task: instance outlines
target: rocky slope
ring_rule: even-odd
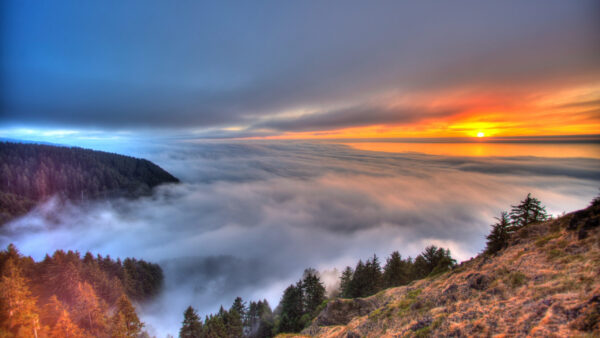
[[[500,337],[516,336],[549,337],[579,336],[584,337],[600,336],[600,200],[596,199],[595,203],[588,208],[553,220],[526,226],[512,236],[510,246],[493,256],[482,255],[461,264],[451,272],[414,282],[409,285],[385,290],[373,296],[362,299],[339,299],[330,301],[309,327],[301,333],[306,336],[323,337],[439,337],[493,336]]]

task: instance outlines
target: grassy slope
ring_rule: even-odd
[[[600,336],[600,229],[597,225],[600,217],[600,208],[598,204],[585,210],[590,214],[572,223],[580,227],[592,218],[596,227],[587,231],[587,238],[579,239],[578,230],[568,230],[573,214],[553,220],[527,226],[512,236],[510,246],[495,256],[480,255],[462,264],[451,272],[435,277],[413,282],[409,285],[385,290],[376,295],[364,299],[331,301],[326,308],[302,334],[321,337],[360,337],[493,336],[501,337],[516,336],[553,337],[576,336],[586,337]]]

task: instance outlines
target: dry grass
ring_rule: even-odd
[[[483,336],[580,337],[599,336],[600,303],[589,305],[593,296],[600,296],[600,228],[591,229],[587,239],[578,240],[576,234],[565,229],[570,216],[533,225],[520,231],[513,237],[514,243],[494,258],[478,256],[455,270],[432,279],[421,280],[406,286],[386,290],[378,295],[378,304],[386,304],[362,317],[356,317],[345,326],[319,327],[314,328],[318,337],[345,337],[349,334],[362,337],[419,337],[455,335],[459,336]],[[475,273],[486,276],[487,284],[482,290],[470,287],[469,280]]]

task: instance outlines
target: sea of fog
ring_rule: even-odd
[[[267,299],[275,308],[285,287],[300,278],[303,270],[310,267],[320,270],[329,287],[335,283],[336,270],[376,254],[383,258],[396,249],[404,256],[415,256],[428,244],[447,247],[458,260],[466,260],[482,251],[493,218],[530,192],[546,205],[549,212],[555,215],[585,207],[600,191],[600,161],[597,157],[561,158],[518,156],[495,157],[385,152],[357,149],[347,145],[315,142],[217,141],[193,142],[171,141],[158,143],[99,144],[94,147],[150,159],[182,180],[182,184],[161,186],[151,196],[133,200],[120,199],[79,205],[60,204],[53,200],[5,226],[0,234],[0,245],[15,243],[22,253],[40,259],[57,249],[70,249],[110,255],[114,257],[135,257],[160,263],[166,275],[165,291],[152,303],[138,305],[150,333],[161,337],[178,333],[184,309],[191,304],[203,315],[217,311],[221,304],[228,307],[237,295],[249,300]]]

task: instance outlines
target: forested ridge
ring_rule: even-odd
[[[0,224],[16,216],[26,213],[38,202],[55,195],[74,200],[116,196],[127,196],[134,197],[150,193],[152,188],[163,183],[175,183],[179,180],[150,161],[127,156],[81,148],[7,142],[0,142]]]
[[[30,257],[24,257],[11,243],[6,250],[0,252],[0,337],[137,337],[144,334],[142,330],[144,325],[139,319],[131,301],[140,302],[150,299],[159,293],[163,284],[163,272],[159,265],[131,258],[115,260],[109,257],[95,256],[88,252],[82,257],[78,252],[57,250],[52,256],[47,255],[43,260],[36,262]]]

